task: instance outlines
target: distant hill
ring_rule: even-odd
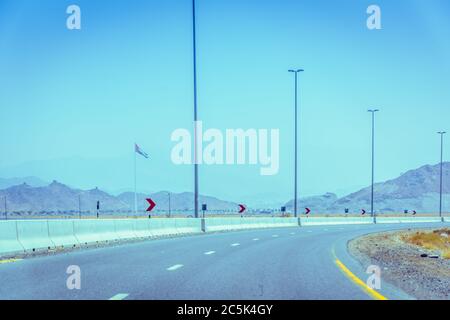
[[[314,196],[301,198],[298,202],[298,212],[304,212],[306,207],[313,209],[317,212],[322,211],[331,205],[338,200],[337,194],[332,193],[328,193],[318,196]],[[290,200],[289,202],[285,204],[288,211],[292,211],[294,204],[294,200]]]
[[[123,193],[116,197],[105,192],[97,188],[89,190],[82,190],[72,188],[56,181],[54,181],[47,186],[39,187],[34,187],[24,183],[0,190],[0,212],[4,212],[3,205],[5,196],[7,200],[7,208],[8,212],[34,213],[78,213],[80,207],[82,212],[96,212],[96,207],[97,201],[100,201],[100,208],[101,212],[121,213],[134,211],[134,193],[130,192]],[[168,211],[169,197],[168,192],[163,191],[151,194],[138,194],[138,210],[142,212],[149,206],[145,199],[149,197],[153,199],[157,204],[155,211]],[[186,192],[184,193],[170,193],[170,200],[171,210],[193,211],[194,194]],[[208,211],[236,211],[238,206],[236,203],[225,201],[213,197],[201,196],[199,198],[200,205],[205,202],[208,206]]]
[[[374,184],[374,206],[377,212],[403,212],[403,210],[416,210],[417,212],[428,213],[438,212],[440,165],[426,165],[416,169],[408,171],[397,178],[380,183]],[[322,196],[323,199],[317,197],[302,199],[298,202],[300,207],[306,206],[310,206],[314,213],[340,213],[344,212],[345,208],[349,208],[350,212],[358,212],[363,208],[368,210],[370,206],[371,192],[370,186],[331,202],[333,197]],[[444,208],[450,209],[450,161],[443,163],[443,190]],[[286,204],[291,207],[293,203],[292,200]]]
[[[8,180],[7,184],[23,180],[29,181],[0,190],[0,212],[4,211],[3,204],[6,195],[8,211],[40,213],[50,213],[67,212],[77,213],[80,199],[81,211],[94,213],[96,209],[96,203],[100,200],[100,210],[104,212],[119,213],[132,212],[134,208],[134,192],[125,192],[115,196],[97,188],[89,190],[75,189],[55,181],[48,185],[42,186],[33,186],[27,182],[31,182],[38,185],[43,183],[39,178],[29,177],[16,180],[6,179],[1,179],[0,183]],[[419,213],[434,213],[438,211],[439,188],[439,165],[426,165],[417,169],[409,171],[395,179],[375,184],[374,189],[374,203],[376,212],[403,212],[403,210],[415,210]],[[299,199],[298,208],[299,212],[304,212],[305,207],[311,208],[313,214],[328,213],[343,213],[346,207],[354,214],[362,209],[370,210],[370,186],[340,198],[332,193]],[[145,198],[151,197],[157,204],[155,211],[167,212],[169,205],[169,196],[167,190],[149,194],[138,194],[138,209],[142,212],[148,207]],[[199,205],[207,203],[209,212],[237,212],[238,203],[226,201],[213,197],[201,195],[199,199]],[[170,203],[172,211],[193,211],[194,194],[189,192],[170,193]],[[450,211],[450,161],[443,164],[444,182],[443,188],[444,196],[444,211]],[[292,211],[293,199],[285,204],[288,211]],[[267,212],[279,211],[279,207],[275,208],[269,208],[265,206]],[[253,209],[262,209],[254,205]],[[253,208],[248,208],[247,212],[251,212]]]
[[[4,189],[21,184],[25,183],[31,186],[36,187],[44,186],[48,185],[48,182],[46,182],[37,177],[29,176],[30,177],[16,178],[18,177],[10,178],[0,178],[0,189]]]
[[[60,211],[71,212],[71,211],[78,212],[80,202],[82,211],[95,211],[97,200],[101,202],[101,206],[105,208],[112,208],[109,210],[123,210],[128,209],[127,205],[116,198],[98,189],[86,190],[73,189],[54,180],[50,185],[42,187],[33,187],[25,183],[0,190],[0,198],[4,198],[6,195],[8,211],[26,212],[31,211],[36,213],[44,211],[47,212],[56,212]]]
[[[182,193],[170,193],[170,205],[172,210],[177,210],[192,211],[194,208],[194,194],[190,192],[184,192]],[[149,194],[137,194],[138,202],[138,210],[144,210],[148,207],[145,199],[150,197],[157,203],[157,207],[154,209],[168,210],[169,204],[169,195],[167,191],[160,191],[160,192]],[[227,210],[235,211],[238,206],[237,203],[221,200],[214,197],[200,195],[199,198],[200,207],[203,203],[207,204],[208,211],[229,211]],[[126,192],[119,195],[117,198],[129,205],[127,206],[134,208],[134,192]]]

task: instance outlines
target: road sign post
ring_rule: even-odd
[[[207,210],[207,204],[202,204],[202,208],[203,218],[205,218],[205,213]]]
[[[146,201],[148,202],[149,206],[146,210],[147,212],[151,212],[154,208],[156,205],[156,204],[151,198],[147,198]],[[150,215],[149,216],[150,218]]]
[[[311,211],[310,208],[306,207],[305,210],[306,210],[305,213],[307,216],[308,218],[308,214],[309,215]]]
[[[246,209],[245,205],[241,204],[239,204],[239,209],[238,213],[241,214],[241,217],[243,217],[242,213],[243,214]]]
[[[99,217],[100,203],[100,201],[97,201],[96,209],[98,210],[96,210],[97,220]]]

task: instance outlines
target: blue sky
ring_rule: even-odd
[[[216,166],[200,168],[200,192],[243,202],[262,195],[275,199],[290,199],[292,194],[293,106],[293,77],[286,71],[294,66],[306,69],[300,79],[300,194],[306,195],[334,192],[343,193],[370,184],[370,116],[366,109],[375,106],[382,110],[377,116],[376,181],[393,178],[410,169],[439,161],[439,138],[435,131],[449,129],[450,109],[450,3],[444,0],[354,1],[331,1],[197,0],[199,118],[207,128],[280,128],[280,173],[275,176],[259,176],[259,166]],[[170,160],[172,130],[192,127],[192,69],[191,2],[187,0],[110,0],[41,0],[0,0],[0,177],[36,175],[46,180],[56,179],[78,187],[88,188],[97,186],[110,190],[133,189],[133,144],[135,140],[151,156],[150,160],[138,159],[139,190],[192,191],[192,166],[174,166]],[[66,28],[66,7],[72,4],[80,5],[82,13],[82,30],[72,32]],[[371,4],[379,4],[382,14],[382,30],[368,30],[366,8]]]

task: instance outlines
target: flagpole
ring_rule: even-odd
[[[135,215],[137,215],[137,179],[136,160],[137,156],[136,147],[135,145],[134,156],[134,207]]]

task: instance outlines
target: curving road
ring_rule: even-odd
[[[439,226],[444,224],[429,224],[313,226],[245,231],[199,235],[186,237],[154,240],[93,249],[79,250],[56,255],[38,257],[0,264],[0,299],[201,299],[373,299],[375,295],[368,293],[336,264],[336,258],[357,277],[365,282],[368,276],[362,266],[348,254],[346,246],[348,240],[368,233],[398,229]],[[68,290],[66,284],[69,275],[65,272],[70,265],[78,265],[81,271],[81,289]],[[407,299],[411,297],[382,281],[381,295],[389,299]]]

